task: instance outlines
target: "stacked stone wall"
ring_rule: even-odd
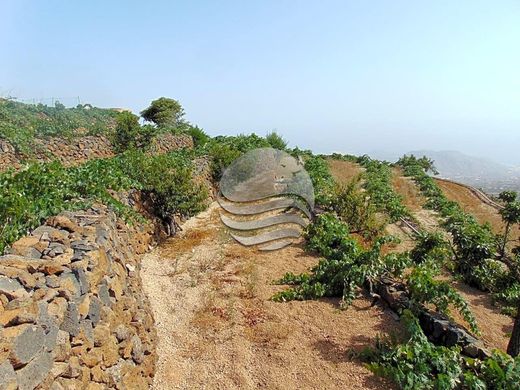
[[[150,306],[141,286],[139,255],[148,250],[153,238],[152,224],[127,225],[105,206],[97,205],[85,211],[65,212],[49,219],[29,235],[15,242],[10,249],[11,254],[0,257],[0,389],[101,389],[105,388],[132,389],[148,388],[153,376],[156,358],[156,338]]]
[[[30,155],[26,155],[18,152],[15,149],[8,141],[0,139],[0,171],[4,171],[10,168],[17,170],[22,166],[25,161],[31,161],[48,162],[53,160],[57,160],[68,166],[80,164],[93,159],[107,158],[115,156],[115,151],[109,139],[101,135],[96,136],[86,136],[69,139],[57,137],[52,137],[41,139],[35,139],[35,146]],[[164,133],[155,137],[151,144],[149,149],[151,154],[160,154],[183,148],[193,148],[193,141],[191,137],[187,135],[174,135],[170,133]]]

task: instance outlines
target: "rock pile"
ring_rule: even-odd
[[[152,237],[152,226],[129,226],[119,220],[113,212],[101,205],[96,205],[85,211],[60,213],[11,246],[11,254],[0,257],[0,389],[31,389],[38,388],[65,389],[100,389],[104,388],[131,389],[148,388],[154,373],[156,337],[151,310],[141,287],[138,256],[148,250]]]
[[[419,322],[423,331],[430,341],[436,344],[451,347],[456,345],[460,347],[463,354],[470,357],[484,359],[490,356],[490,352],[486,348],[483,343],[474,337],[463,327],[451,321],[444,315],[424,308],[419,316]],[[378,294],[394,312],[400,313],[405,309],[411,308],[411,303],[408,291],[403,283],[397,282],[389,278],[381,278],[374,286]]]

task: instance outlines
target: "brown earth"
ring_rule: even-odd
[[[284,287],[271,284],[289,271],[297,273],[307,270],[318,262],[318,258],[306,254],[299,244],[272,252],[260,252],[240,246],[232,240],[220,224],[217,207],[214,203],[208,211],[186,222],[179,238],[172,239],[143,258],[142,278],[145,291],[150,299],[158,333],[158,362],[154,385],[156,389],[180,388],[237,389],[265,388],[270,389],[314,389],[337,388],[360,389],[391,389],[392,385],[371,373],[359,362],[348,357],[349,353],[373,344],[377,334],[399,333],[399,327],[389,313],[378,307],[370,307],[370,301],[364,297],[355,300],[353,306],[340,311],[338,299],[279,303],[270,300],[273,294]]]
[[[411,178],[405,177],[402,174],[401,170],[395,167],[392,171],[392,184],[394,189],[403,199],[403,204],[407,207],[409,211],[414,212],[421,211],[425,203],[425,200]]]
[[[513,326],[514,319],[509,316],[501,314],[499,309],[493,303],[490,294],[471,287],[462,282],[452,280],[451,284],[462,296],[468,304],[471,311],[476,318],[478,327],[481,333],[478,337],[483,341],[486,346],[491,349],[499,349],[505,352]],[[460,324],[467,325],[461,316],[453,309],[452,314],[455,320]],[[445,275],[442,279],[447,280],[451,279],[451,275]]]
[[[329,159],[327,160],[332,176],[333,174],[334,179],[340,183],[347,183],[351,181],[364,172],[364,168],[357,164],[353,162],[340,160]]]
[[[469,189],[464,186],[457,183],[441,180],[436,180],[437,185],[441,188],[445,196],[450,200],[457,202],[463,209],[465,211],[475,216],[475,217],[481,224],[486,222],[490,223],[495,233],[503,233],[504,229],[504,225],[497,209],[490,205],[483,202]],[[515,227],[512,232],[512,237],[515,238],[520,237],[520,227]]]

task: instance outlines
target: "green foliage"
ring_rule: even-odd
[[[449,244],[443,237],[441,233],[437,232],[434,233],[422,232],[416,237],[416,244],[410,253],[410,258],[414,264],[421,264],[428,260],[440,266],[446,264],[450,257]]]
[[[367,367],[379,375],[390,378],[402,389],[408,390],[423,389],[455,389],[460,383],[460,379],[463,373],[462,367],[463,362],[458,348],[450,348],[434,345],[427,340],[417,320],[410,311],[405,310],[401,318],[409,334],[408,340],[401,344],[394,344],[387,340],[378,340],[374,349],[365,351],[361,356],[368,361]]]
[[[483,290],[493,290],[502,285],[504,276],[495,263],[488,261],[494,257],[497,247],[497,240],[488,224],[481,225],[469,214],[464,212],[457,203],[448,200],[432,178],[426,172],[428,165],[424,159],[418,159],[413,156],[405,156],[397,162],[404,170],[405,175],[413,177],[423,195],[428,199],[427,206],[438,212],[445,220],[443,227],[451,234],[453,243],[453,251],[456,259],[455,266],[455,271],[459,273],[466,282]]]
[[[310,177],[314,188],[316,204],[327,209],[331,207],[334,194],[335,182],[329,170],[327,162],[322,156],[307,155],[304,159],[305,161],[304,166]]]
[[[174,215],[180,215],[184,217],[189,217],[203,210],[205,201],[208,195],[208,190],[204,186],[193,181],[191,161],[181,153],[174,153],[159,155],[152,158],[144,158],[143,154],[134,152],[126,158],[128,164],[125,168],[127,175],[139,183],[141,190],[151,196],[156,215],[164,220]]]
[[[89,134],[101,134],[110,135],[113,129],[117,112],[109,109],[92,108],[87,109],[80,105],[75,108],[65,108],[59,104],[55,107],[50,107],[42,104],[34,105],[29,105],[8,100],[0,99],[0,137],[9,141],[17,150],[30,156],[34,147],[34,138],[39,137],[57,136],[62,137],[74,137],[79,129],[84,129]]]
[[[446,282],[435,279],[439,274],[439,269],[434,263],[428,262],[423,262],[422,264],[412,269],[411,273],[407,277],[407,287],[413,302],[422,306],[425,303],[433,304],[436,310],[444,314],[449,315],[449,305],[451,304],[458,310],[470,327],[473,332],[478,334],[478,329],[476,321],[467,304],[460,294]]]
[[[269,143],[263,138],[255,134],[246,135],[242,134],[236,136],[219,136],[212,138],[198,149],[198,153],[208,155],[211,161],[212,174],[215,181],[220,180],[225,169],[237,158],[248,151],[253,149],[265,147],[271,147]]]
[[[358,163],[362,165],[365,169],[365,173],[363,174],[364,188],[370,196],[370,201],[381,211],[386,213],[389,217],[391,222],[395,222],[403,217],[411,217],[402,201],[402,197],[394,191],[391,180],[392,176],[391,167],[386,163],[371,159],[367,156],[363,156],[358,159]]]
[[[506,203],[510,203],[516,201],[518,196],[517,192],[513,191],[504,191],[500,193],[498,197],[499,199]]]
[[[141,126],[139,122],[139,117],[128,111],[120,112],[116,119],[116,129],[113,143],[118,152],[122,152],[129,149],[139,148],[140,149],[144,148],[150,144],[151,140],[155,134],[155,129],[151,126]]]
[[[382,255],[381,250],[383,245],[394,241],[392,237],[384,236],[377,239],[369,249],[362,249],[349,232],[349,227],[330,212],[319,215],[306,229],[306,248],[323,257],[317,266],[312,269],[310,274],[295,275],[290,272],[277,282],[294,286],[273,296],[275,301],[314,299],[326,296],[340,296],[345,306],[349,306],[355,297],[356,289],[369,285],[384,275],[395,278],[401,277],[406,268],[417,264],[406,277],[407,286],[412,305],[417,313],[424,309],[424,304],[432,304],[442,313],[449,315],[449,304],[453,305],[458,310],[474,332],[478,333],[476,322],[465,301],[447,282],[436,280],[440,269],[448,256],[446,242],[436,235],[424,235],[410,255],[406,253]]]
[[[431,344],[422,331],[417,320],[410,311],[405,311],[401,317],[408,331],[408,336],[405,342],[399,343],[386,339],[379,339],[373,349],[366,350],[360,355],[367,363],[368,368],[379,375],[390,378],[402,389],[408,390],[421,389],[429,389],[508,390],[517,388],[520,381],[520,358],[513,359],[508,355],[495,350],[491,357],[484,360],[465,358],[460,355],[460,349],[456,347],[448,348]]]
[[[202,129],[197,126],[192,126],[190,125],[186,132],[186,133],[192,137],[194,144],[195,147],[202,147],[210,140],[210,136],[207,135]]]
[[[370,202],[370,198],[367,192],[359,189],[359,183],[360,177],[344,185],[335,185],[331,205],[331,210],[335,212],[339,219],[347,224],[350,229],[350,233],[357,233],[362,235],[366,238],[371,240],[383,233],[384,223],[380,222],[376,215],[377,209],[374,204]]]
[[[341,296],[344,307],[350,305],[355,297],[357,289],[363,287],[365,283],[373,280],[378,276],[388,273],[393,274],[401,274],[407,264],[407,257],[397,254],[381,255],[381,246],[392,241],[391,237],[380,237],[369,250],[362,249],[356,241],[349,233],[349,229],[347,225],[336,218],[333,214],[327,213],[318,216],[314,222],[306,229],[307,249],[315,252],[324,258],[320,260],[319,264],[311,270],[311,274],[294,275],[290,273],[285,275],[278,283],[283,284],[291,284],[295,286],[272,297],[276,301],[314,299],[326,296]]]
[[[201,187],[193,183],[189,156],[182,152],[174,152],[167,155],[154,157],[136,151],[108,159],[93,160],[79,166],[66,168],[57,162],[46,164],[30,164],[18,173],[8,172],[0,174],[0,254],[11,243],[42,223],[45,219],[64,210],[73,210],[83,208],[95,201],[99,201],[111,206],[117,211],[127,216],[132,215],[131,209],[123,205],[110,195],[109,190],[118,191],[134,188],[152,192],[157,200],[156,208],[157,216],[162,217],[173,212],[185,215],[190,215],[200,210],[205,193]]]
[[[175,128],[183,122],[184,111],[180,103],[176,100],[170,98],[162,97],[151,102],[150,106],[141,111],[141,116],[147,121],[152,122],[159,127],[168,127]]]
[[[405,155],[398,160],[397,165],[402,166],[416,166],[426,173],[430,172],[437,176],[438,172],[434,164],[433,160],[425,156],[418,158],[412,154],[409,156]]]
[[[274,131],[268,133],[265,138],[272,148],[282,150],[286,151],[287,147],[287,142],[283,137],[279,135]]]

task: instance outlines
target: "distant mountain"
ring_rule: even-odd
[[[406,153],[409,155],[413,154],[416,156],[427,156],[435,161],[435,165],[441,177],[450,179],[471,185],[483,189],[488,192],[495,194],[505,189],[509,189],[520,190],[520,170],[519,168],[506,165],[495,162],[483,157],[470,156],[457,151],[441,151],[419,150]]]

